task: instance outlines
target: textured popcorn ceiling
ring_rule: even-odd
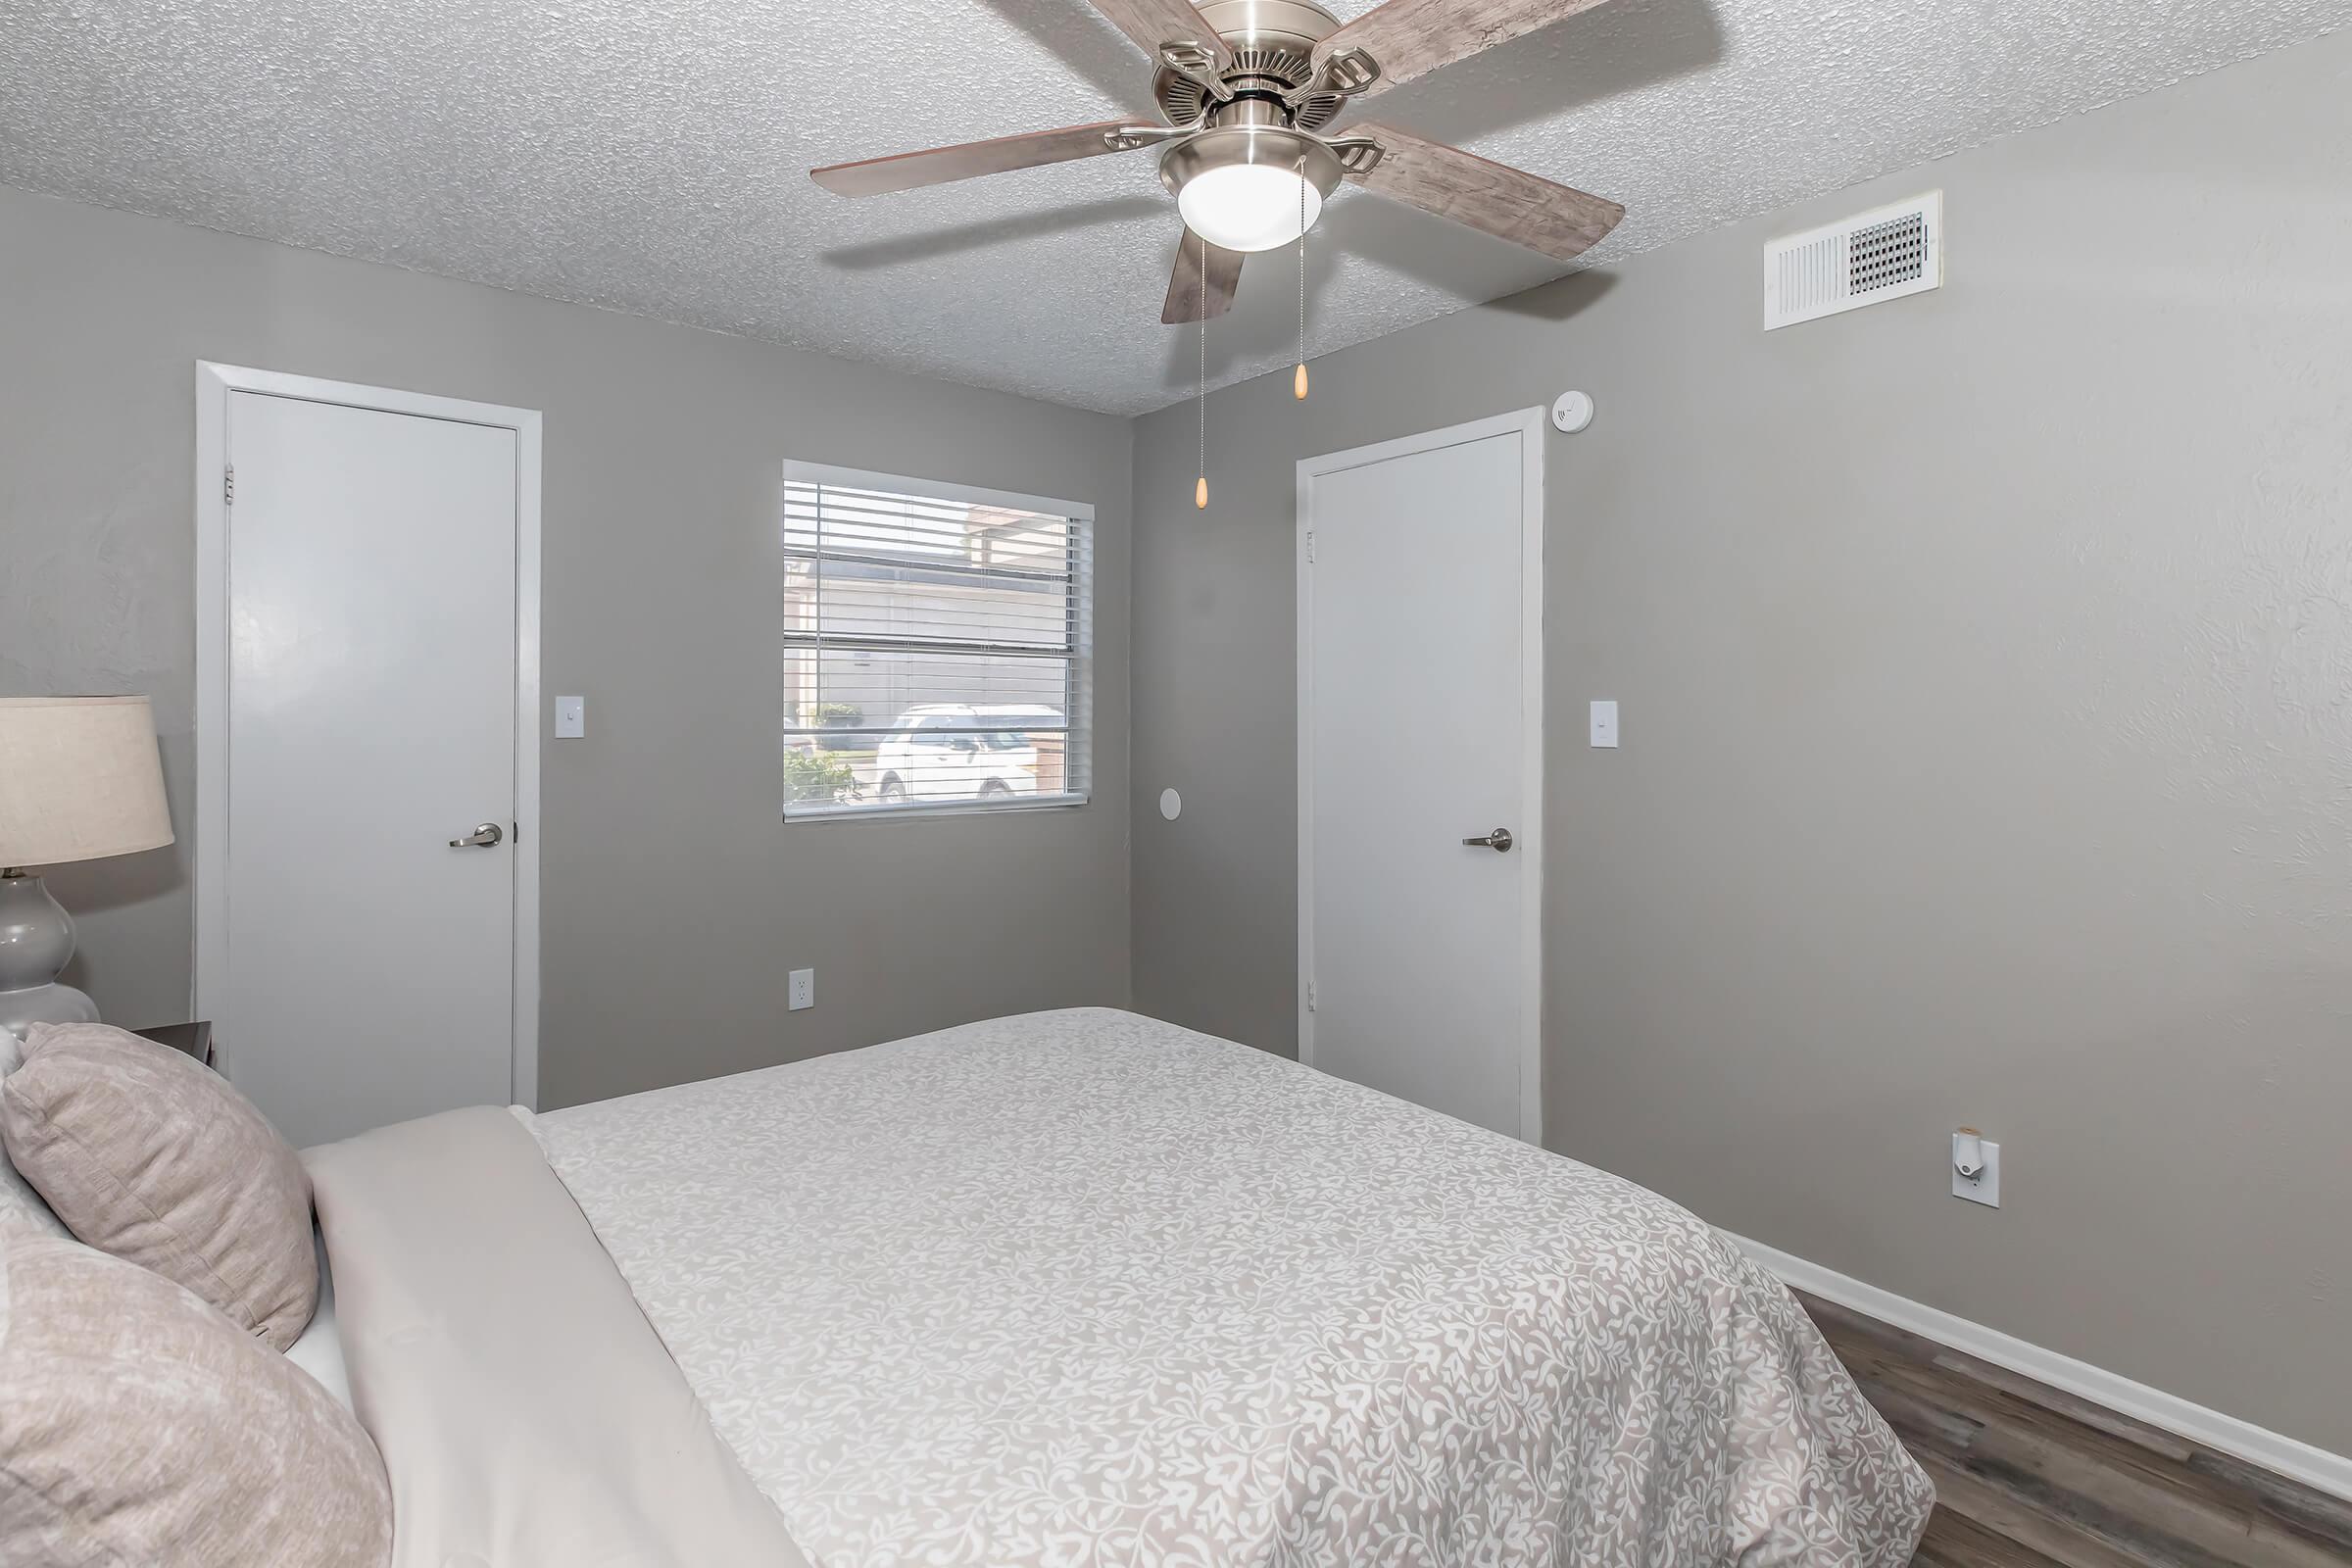
[[[0,0],[0,182],[370,260],[823,351],[1103,411],[1141,413],[1191,391],[1197,344],[1157,319],[1178,220],[1144,152],[853,203],[815,189],[808,166],[1149,111],[1146,61],[1079,0]],[[1618,0],[1378,98],[1373,114],[1626,203],[1628,220],[1589,260],[1606,261],[2308,38],[2346,21],[2344,0]],[[1308,350],[1325,352],[1534,284],[1565,268],[1357,191],[1344,191],[1308,241]],[[1250,260],[1237,310],[1209,329],[1209,376],[1215,385],[1289,364],[1296,330],[1296,263],[1288,252]]]

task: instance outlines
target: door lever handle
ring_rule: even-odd
[[[502,828],[496,823],[487,822],[479,824],[467,837],[448,841],[451,848],[486,848],[495,847],[503,841],[504,835]]]
[[[1514,839],[1508,827],[1498,827],[1487,835],[1466,838],[1461,841],[1464,846],[1489,848],[1498,853],[1506,853],[1513,847]]]

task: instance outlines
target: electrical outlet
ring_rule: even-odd
[[[1953,1162],[1950,1166],[1953,1196],[1996,1208],[2000,1206],[2000,1166],[2001,1145],[1987,1140],[1979,1140],[1984,1170],[1975,1178],[1963,1176],[1958,1167],[1961,1134],[1953,1137]]]
[[[814,987],[813,968],[792,970],[789,976],[788,1010],[801,1010],[813,1006]]]

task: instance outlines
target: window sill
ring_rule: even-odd
[[[1064,809],[1088,805],[1090,797],[1085,794],[1069,794],[1015,796],[997,802],[970,800],[897,803],[861,802],[812,807],[786,808],[781,816],[784,823],[865,820],[906,817],[969,816]]]

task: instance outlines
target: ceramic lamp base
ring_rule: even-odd
[[[98,1009],[87,994],[56,980],[74,950],[74,932],[71,918],[48,893],[41,878],[11,872],[0,876],[0,1027],[22,1038],[31,1024],[98,1021]]]

